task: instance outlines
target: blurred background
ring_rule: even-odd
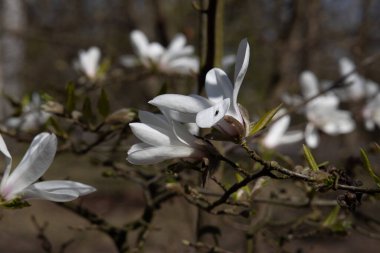
[[[120,64],[120,56],[134,53],[130,40],[130,32],[136,29],[142,30],[150,41],[156,41],[166,46],[177,32],[185,34],[189,43],[198,50],[199,26],[199,12],[189,0],[0,0],[0,91],[16,100],[20,100],[25,95],[36,91],[47,93],[57,101],[65,101],[67,83],[71,81],[79,82],[82,74],[73,67],[80,51],[95,46],[100,48],[102,61],[107,63],[107,72],[101,84],[108,94],[112,111],[123,107],[143,109],[151,109],[146,103],[161,91],[164,85],[169,93],[188,94],[196,89],[198,79],[194,76],[181,77],[161,76],[147,74],[140,69],[128,69]],[[279,104],[284,93],[299,93],[299,74],[305,70],[312,70],[320,80],[337,80],[340,76],[338,61],[343,57],[348,57],[358,65],[366,59],[378,53],[380,49],[380,0],[224,0],[224,55],[235,53],[241,39],[247,37],[251,47],[250,65],[239,96],[240,103],[247,107],[252,115],[258,115]],[[41,224],[48,221],[47,233],[54,244],[52,252],[63,252],[60,245],[73,240],[66,252],[116,252],[108,239],[101,234],[86,227],[86,222],[50,203],[36,201],[30,208],[15,211],[3,210],[0,222],[0,252],[42,252],[35,226],[31,220],[32,214]],[[141,214],[141,208],[144,204],[142,193],[139,189],[122,181],[101,178],[103,167],[90,164],[91,154],[81,157],[65,153],[57,158],[46,178],[69,177],[95,186],[99,192],[83,199],[84,203],[114,222],[133,220]],[[191,218],[195,211],[182,200],[176,200],[162,207],[153,225],[156,229],[149,237],[146,252],[191,252],[182,246],[181,240],[191,237],[195,231]],[[370,247],[379,242],[357,235],[332,242],[326,238],[289,245],[289,252],[357,252],[362,249],[368,252],[378,252]],[[358,151],[359,146],[379,139],[379,131],[365,132],[363,126],[358,123],[358,131],[332,141],[329,149],[317,149],[321,159],[337,160]],[[379,60],[358,70],[361,76],[380,83]],[[241,235],[230,235],[227,228],[225,246],[235,252],[243,252]],[[2,119],[15,112],[6,100],[2,98],[0,112]],[[12,141],[9,149],[20,156],[25,152],[27,145]],[[126,151],[115,154],[121,161],[125,161]],[[234,226],[223,220],[224,227]],[[338,150],[338,155],[330,153],[332,149]],[[350,249],[341,245],[350,244]],[[227,71],[232,75],[233,67]]]

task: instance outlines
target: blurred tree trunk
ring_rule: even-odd
[[[24,59],[24,42],[17,34],[22,32],[24,30],[26,23],[26,17],[22,0],[3,0],[2,3],[1,15],[2,27],[2,31],[0,43],[0,90],[2,94],[5,94],[17,99],[21,97],[22,92],[21,77],[21,72]],[[0,117],[4,117],[10,108],[6,104],[3,98],[1,98]]]
[[[353,50],[355,54],[357,57],[356,62],[362,62],[365,58],[370,56],[368,48],[369,48],[370,31],[371,24],[370,15],[370,10],[372,2],[372,0],[362,0],[361,3],[361,23],[358,29],[357,37],[354,46]],[[365,73],[365,69],[364,69],[360,71],[364,71]]]
[[[289,12],[290,16],[286,22],[282,22],[279,18],[277,21],[278,33],[278,41],[275,45],[275,52],[273,61],[274,65],[269,91],[269,95],[278,97],[291,87],[298,83],[298,75],[303,70],[310,69],[314,69],[313,58],[313,52],[318,45],[319,31],[319,22],[320,0],[311,0],[307,1],[299,0],[290,1],[285,7],[283,1],[276,0],[276,16],[280,16],[285,11]],[[282,10],[284,6],[286,9]]]

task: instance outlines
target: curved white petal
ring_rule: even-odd
[[[140,58],[144,57],[146,56],[149,44],[149,42],[146,36],[142,31],[138,30],[135,30],[131,32],[130,37],[131,43],[133,48],[134,48],[136,55]]]
[[[54,158],[56,152],[57,146],[57,137],[53,134],[45,133],[41,133],[35,137],[30,146],[19,165],[16,167],[9,177],[4,187],[7,191],[2,193],[8,196],[16,194],[34,182],[43,175],[48,168],[51,164]]]
[[[306,105],[308,111],[310,109],[308,108],[313,108],[317,110],[324,110],[328,111],[330,110],[334,110],[338,107],[339,103],[340,102],[338,97],[334,95],[330,94],[332,95],[323,95],[316,98],[312,100]]]
[[[229,108],[230,104],[230,100],[231,99],[227,98],[213,106],[199,112],[196,117],[196,121],[197,125],[201,128],[209,128],[213,126],[221,120],[223,119],[223,118],[226,114]]]
[[[289,126],[290,122],[290,117],[291,116],[287,115],[281,118],[276,122],[271,125],[263,141],[263,143],[267,148],[271,148],[275,147],[280,144],[281,138],[285,133]]]
[[[161,57],[165,50],[162,45],[156,42],[154,42],[149,45],[146,53],[147,55],[153,62],[158,63]]]
[[[186,43],[186,37],[182,34],[176,34],[175,36],[170,43],[168,47],[168,50],[175,51],[179,51],[184,48],[184,47]]]
[[[5,157],[5,168],[3,176],[1,182],[0,190],[2,193],[3,189],[3,186],[5,186],[6,182],[8,179],[10,172],[12,164],[12,157],[9,152],[1,134],[0,135],[0,151]]]
[[[336,111],[325,112],[326,117],[325,122],[326,123],[320,126],[320,127],[322,131],[328,134],[332,135],[343,134],[351,132],[355,129],[355,123],[353,119],[351,118],[351,114],[348,112],[340,110],[336,110]]]
[[[201,98],[194,96],[188,96],[176,94],[163,94],[165,95],[160,95],[156,97],[152,100],[147,103],[154,105],[158,107],[163,107],[169,109],[174,110],[185,113],[196,113],[209,107],[213,104],[210,102],[203,98],[202,100]]]
[[[86,51],[83,51],[83,50],[79,52],[79,59],[80,65],[83,71],[89,77],[94,78],[96,75],[101,54],[100,51],[101,50],[97,47],[92,47]]]
[[[300,141],[304,138],[304,132],[300,130],[293,130],[295,131],[290,131],[285,133],[280,139],[280,144],[289,144]]]
[[[301,87],[303,96],[307,99],[308,99],[318,94],[319,93],[318,82],[317,78],[316,77],[313,72],[309,71],[305,71],[301,73],[300,80]]]
[[[173,131],[178,140],[182,142],[182,143],[186,145],[190,145],[194,142],[196,138],[190,133],[186,125],[180,123],[175,121],[172,121],[173,127]]]
[[[129,125],[134,135],[143,142],[149,144],[153,146],[168,145],[178,143],[170,129],[166,129],[151,125],[149,125],[142,123],[130,123]]]
[[[207,74],[206,75],[205,88],[208,98],[214,103],[218,103],[223,100],[223,99],[228,98],[232,99],[233,93],[233,86],[231,82],[226,73],[222,70],[218,68],[214,68],[210,70],[209,70]]]
[[[42,199],[59,202],[64,202],[73,200],[79,197],[79,196],[86,195],[97,190],[94,187],[84,184],[77,182],[65,180],[52,180],[50,181],[38,182],[28,187],[21,193],[21,197],[25,200],[30,199]]]
[[[131,153],[145,149],[149,147],[151,147],[151,145],[144,143],[138,143],[133,145],[132,145],[128,151],[127,154],[129,155]]]
[[[238,106],[233,104],[237,104],[237,97],[242,83],[248,67],[250,55],[250,48],[247,39],[243,39],[239,44],[239,45],[236,57],[235,70],[235,78],[233,92],[233,97],[231,103],[235,106]],[[235,108],[238,109],[237,107]]]
[[[199,152],[195,149],[188,146],[161,146],[157,147],[152,147],[132,152],[128,155],[127,160],[131,163],[137,165],[142,165],[153,164],[161,162],[168,159],[179,158],[191,157],[195,157],[199,156]]]
[[[307,145],[311,148],[315,148],[318,146],[319,142],[319,136],[317,128],[312,124],[308,123],[305,130],[305,140]]]
[[[156,126],[165,129],[169,129],[170,125],[166,118],[162,115],[160,114],[156,114],[146,111],[139,110],[138,114],[139,116],[140,122],[145,124],[150,125]]]
[[[198,58],[194,57],[180,57],[182,58],[178,58],[170,60],[166,65],[161,65],[160,67],[162,71],[171,74],[171,73],[187,75],[197,73],[199,72],[199,62]]]

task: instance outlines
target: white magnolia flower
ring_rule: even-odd
[[[367,103],[363,110],[363,117],[365,121],[365,126],[367,130],[374,130],[376,124],[379,128],[380,126],[380,93],[379,93]]]
[[[32,199],[42,199],[60,202],[70,201],[75,199],[82,195],[85,195],[95,191],[95,188],[81,183],[65,180],[57,180],[36,182],[46,171],[54,159],[57,147],[57,139],[54,134],[42,133],[35,137],[25,155],[17,167],[16,167],[11,174],[12,158],[3,139],[0,134],[0,151],[5,157],[5,169],[0,186],[0,194],[1,202],[6,203],[10,201],[18,199],[22,201]]]
[[[126,67],[130,67],[142,65],[146,68],[168,74],[183,74],[185,75],[197,73],[199,70],[199,60],[194,55],[194,47],[190,45],[186,45],[186,37],[182,34],[177,34],[169,44],[168,48],[164,48],[161,44],[154,42],[150,43],[144,33],[138,30],[131,31],[130,37],[136,56],[128,55],[121,57],[121,63]]]
[[[173,94],[166,94],[158,96],[149,102],[157,107],[168,109],[172,118],[182,122],[196,122],[199,127],[206,128],[215,127],[224,133],[234,137],[239,136],[245,136],[249,124],[244,110],[237,104],[237,99],[240,88],[248,67],[250,51],[248,41],[245,39],[240,42],[236,58],[234,86],[225,72],[218,68],[213,68],[207,73],[205,87],[208,99],[195,95],[188,96]]]
[[[287,131],[289,127],[291,118],[289,114],[285,115],[287,113],[286,109],[280,109],[273,119],[276,120],[269,128],[268,132],[265,135],[261,143],[267,148],[274,148],[280,145],[289,144],[300,141],[304,138],[303,132],[297,130],[291,131]]]
[[[51,115],[45,111],[41,110],[42,101],[41,100],[41,96],[37,93],[33,93],[30,99],[29,103],[23,106],[21,115],[17,117],[12,117],[6,120],[5,125],[10,128],[25,132],[29,132],[38,130],[48,120]]]
[[[101,54],[100,49],[97,47],[92,47],[87,50],[88,51],[82,50],[79,51],[79,58],[75,65],[81,71],[90,79],[94,79],[96,78],[99,67]]]
[[[339,61],[340,71],[342,76],[349,75],[345,80],[347,87],[343,88],[336,89],[335,91],[338,97],[343,101],[351,101],[349,100],[355,101],[366,98],[374,96],[379,90],[379,85],[373,81],[365,79],[364,77],[360,75],[356,72],[350,73],[356,69],[354,63],[350,59],[346,58],[341,58]]]
[[[330,93],[325,95],[321,95],[306,104],[305,113],[308,120],[308,123],[305,130],[305,140],[307,145],[312,148],[318,147],[319,142],[318,129],[329,135],[335,135],[348,133],[354,130],[355,126],[355,123],[351,116],[350,112],[338,109],[339,99],[333,94]],[[317,79],[313,73],[309,71],[306,71],[301,74],[300,81],[303,95],[306,100],[318,94],[319,92],[318,83]]]
[[[188,126],[172,120],[160,114],[155,114],[145,111],[140,111],[139,116],[141,123],[131,123],[129,124],[134,135],[142,141],[142,143],[135,144],[129,149],[127,159],[130,163],[138,165],[154,164],[168,159],[179,158],[190,158],[198,160],[208,156],[208,151],[210,147],[208,144],[197,138],[193,134],[198,131],[194,126]]]

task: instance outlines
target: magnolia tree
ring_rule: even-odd
[[[221,40],[214,31],[222,29],[221,23],[214,20],[214,26],[201,23],[200,31],[205,32],[208,43],[200,42],[203,51],[197,57],[193,45],[188,45],[184,34],[176,34],[167,47],[157,42],[150,42],[143,31],[135,30],[129,33],[134,52],[120,56],[119,60],[125,71],[136,71],[159,78],[189,79],[193,91],[188,94],[177,92],[167,93],[163,88],[157,96],[152,96],[145,109],[123,108],[111,109],[108,94],[113,85],[107,83],[111,70],[110,62],[97,46],[79,51],[73,65],[78,74],[78,79],[67,84],[64,100],[55,99],[47,93],[32,93],[20,101],[9,100],[17,111],[2,120],[0,142],[4,170],[0,187],[0,206],[8,210],[30,208],[35,199],[57,202],[57,206],[68,212],[73,212],[88,222],[88,228],[81,228],[81,233],[97,230],[112,241],[114,246],[109,252],[137,252],[155,248],[149,245],[152,232],[160,234],[154,220],[162,206],[171,206],[176,201],[194,210],[188,226],[180,225],[194,235],[187,237],[173,236],[172,241],[197,252],[253,252],[261,238],[281,249],[302,237],[349,236],[354,231],[373,237],[379,237],[376,216],[361,209],[363,204],[375,204],[380,190],[380,179],[375,161],[380,151],[380,146],[375,142],[358,144],[356,156],[347,155],[340,161],[329,162],[319,158],[316,151],[329,145],[329,141],[355,131],[378,131],[380,127],[380,93],[378,84],[361,75],[350,58],[341,58],[338,63],[341,78],[334,81],[321,81],[310,69],[299,73],[299,93],[284,93],[278,106],[259,114],[239,103],[239,92],[251,84],[244,79],[252,61],[251,50],[256,44],[242,37],[235,55],[226,57],[222,68],[216,67],[218,48],[212,41]],[[139,218],[125,213],[125,220],[117,222],[93,210],[86,199],[96,196],[104,187],[84,180],[87,184],[69,180],[45,180],[44,174],[54,161],[54,157],[67,153],[83,156],[106,144],[105,157],[97,157],[97,162],[108,168],[98,177],[106,177],[110,185],[115,180],[123,180],[142,191],[145,199],[143,211]],[[12,139],[31,144],[18,166],[12,171],[12,157],[6,145]],[[35,221],[43,252],[52,252],[48,231]],[[209,23],[222,10],[211,0],[205,15]],[[230,247],[221,240],[225,234],[240,244],[238,249]],[[377,59],[373,57],[360,64],[363,68]],[[115,158],[114,153],[123,153],[124,159]],[[229,75],[232,58],[235,72]],[[194,4],[194,8],[202,12],[203,7]],[[68,202],[81,197],[82,202]],[[60,250],[71,252],[67,245]],[[159,227],[165,230],[164,220]],[[226,229],[225,221],[232,225]]]

